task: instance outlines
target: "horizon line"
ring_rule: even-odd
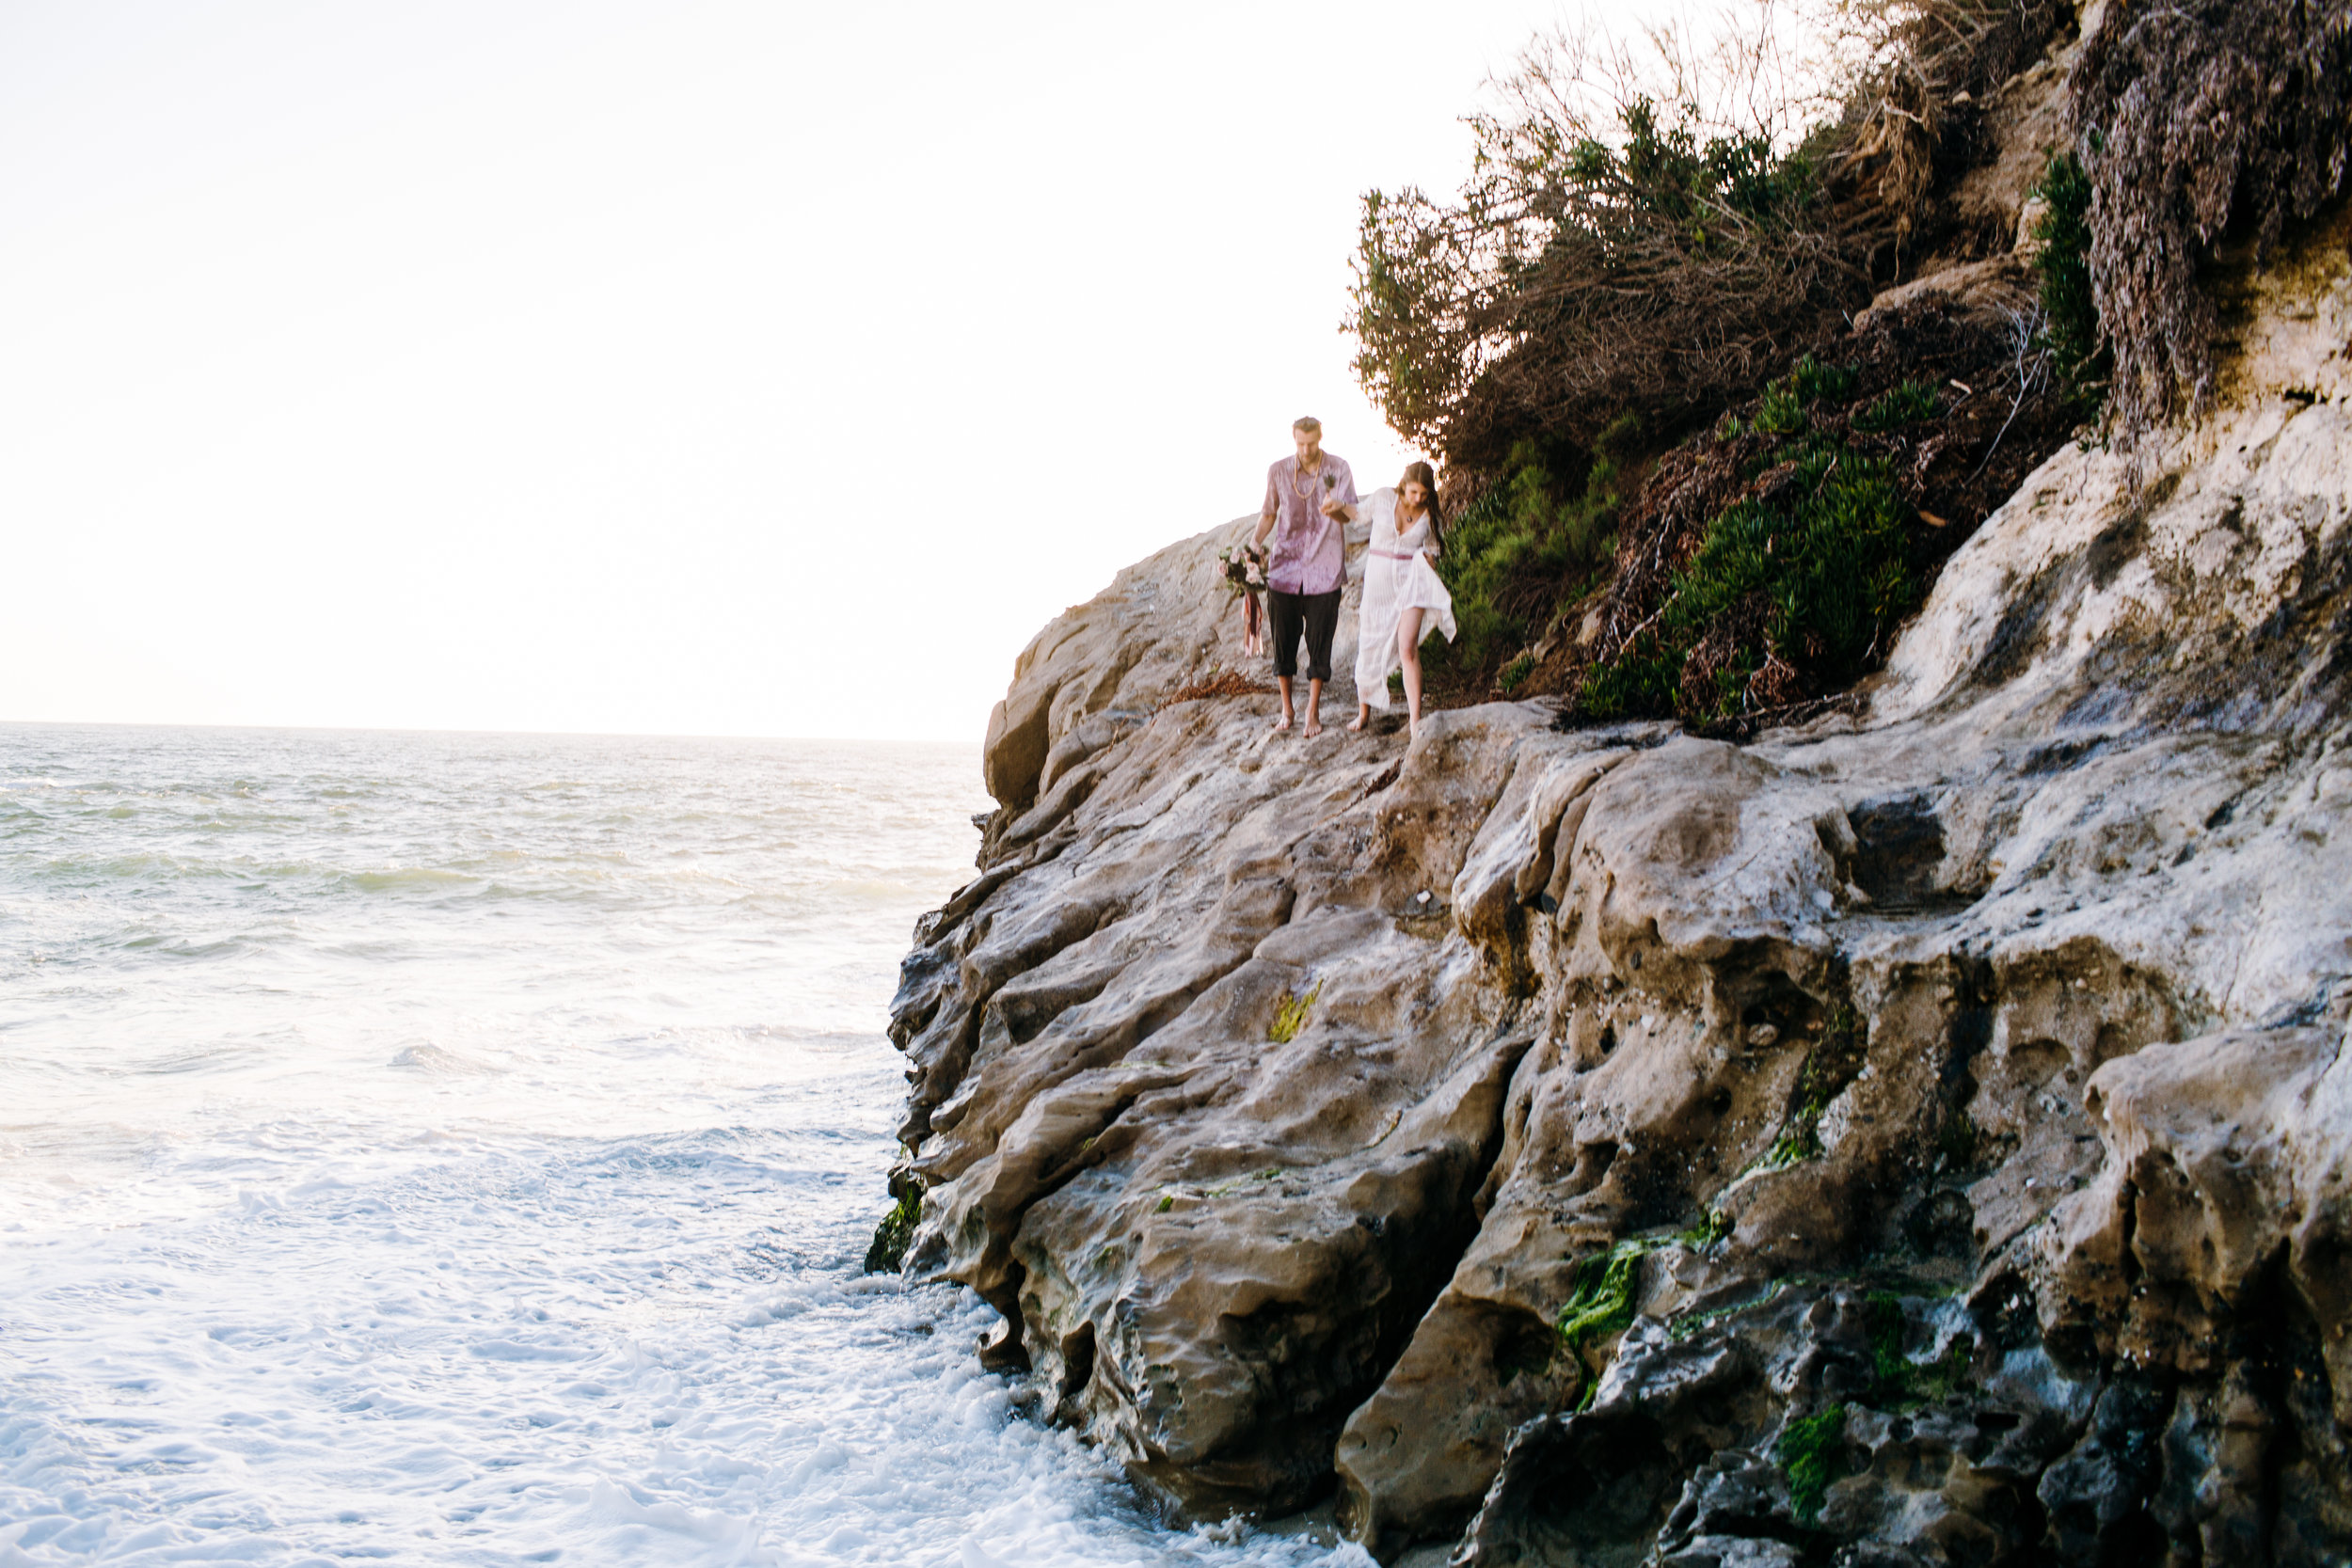
[[[984,739],[958,740],[921,736],[861,736],[672,731],[623,731],[401,725],[254,723],[94,720],[0,719],[0,728],[29,728],[33,727],[223,731],[318,734],[513,736],[549,738],[800,741],[825,744],[863,745],[866,744],[958,746],[980,749]]]

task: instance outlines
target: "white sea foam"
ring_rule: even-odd
[[[1095,1454],[1018,1416],[1015,1386],[978,1371],[971,1348],[993,1316],[966,1293],[860,1275],[902,1087],[879,1022],[911,919],[968,874],[971,753],[955,749],[6,728],[0,740],[0,1568],[31,1563],[875,1563],[969,1568],[1171,1563],[1364,1564],[1361,1554],[1300,1539],[1159,1528]]]

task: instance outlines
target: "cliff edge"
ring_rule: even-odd
[[[1438,713],[1422,736],[1271,734],[1266,698],[1168,699],[1218,658],[1217,530],[1146,560],[1038,636],[990,726],[981,875],[919,927],[892,1018],[912,1078],[904,1190],[920,1197],[908,1268],[973,1286],[1006,1317],[993,1363],[1031,1368],[1042,1418],[1082,1429],[1181,1515],[1292,1512],[1336,1491],[1341,1526],[1385,1560],[1435,1541],[1464,1563],[2338,1562],[2352,1549],[2352,833],[2344,699],[2352,670],[2352,231],[2343,208],[2224,291],[2235,339],[2204,419],[2144,441],[2132,474],[2108,451],[2064,446],[1953,556],[1859,713],[1731,746],[1658,723],[1565,731],[1542,703]]]

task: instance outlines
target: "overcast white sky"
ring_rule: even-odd
[[[1481,82],[1562,11],[1541,0],[1153,6],[375,0],[0,0],[0,719],[977,738],[1021,648],[1043,622],[1160,545],[1251,510],[1294,416],[1314,411],[1365,483],[1387,483],[1406,456],[1355,389],[1340,332],[1360,191],[1459,183]]]

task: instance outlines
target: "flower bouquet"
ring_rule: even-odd
[[[1266,585],[1270,553],[1262,547],[1246,545],[1219,550],[1220,575],[1229,594],[1242,600],[1245,608],[1244,642],[1244,656],[1256,657],[1263,653],[1263,610],[1261,594]]]

